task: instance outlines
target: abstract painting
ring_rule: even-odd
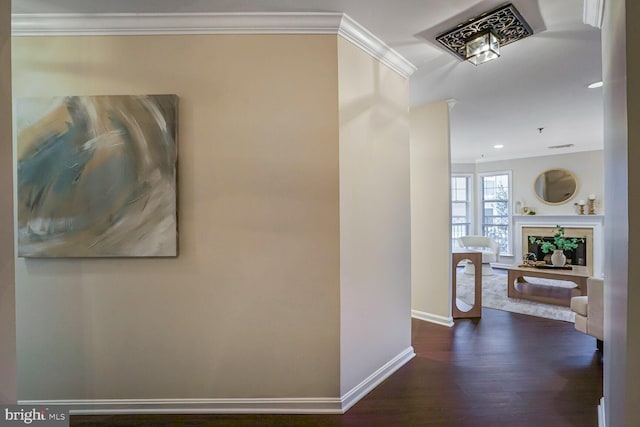
[[[114,96],[75,96],[48,98],[24,98],[16,100],[17,160],[18,254],[23,257],[164,257],[177,255],[177,207],[176,184],[177,148],[177,95],[118,95]]]

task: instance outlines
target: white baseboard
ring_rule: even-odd
[[[343,413],[345,412],[383,381],[389,377],[401,367],[411,360],[415,355],[414,349],[411,346],[406,349],[373,373],[359,384],[342,396],[341,400]]]
[[[412,310],[412,317],[421,320],[429,322],[448,327],[452,327],[454,324],[452,317],[446,317],[416,310]]]
[[[17,404],[32,406],[59,406],[68,407],[71,415],[146,414],[339,414],[343,413],[340,398],[242,398],[235,399],[221,398],[219,399],[100,399],[66,400],[22,400]]]
[[[374,388],[391,375],[415,356],[413,347],[408,347],[351,390],[341,397],[313,398],[242,398],[234,399],[230,398],[210,399],[93,399],[71,400],[20,400],[17,404],[31,406],[61,406],[69,409],[70,414],[75,415],[139,414],[342,414],[361,399]]]
[[[598,426],[601,427],[606,427],[605,408],[605,401],[603,396],[600,400],[600,404],[598,406]]]

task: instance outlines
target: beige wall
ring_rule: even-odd
[[[575,215],[577,211],[573,203],[582,199],[586,201],[591,193],[596,195],[596,210],[598,214],[604,214],[604,189],[603,150],[584,152],[499,161],[478,163],[475,168],[477,173],[512,170],[512,178],[513,202],[520,201],[530,207],[534,207],[538,215]],[[535,196],[533,185],[535,180],[540,173],[551,168],[566,168],[575,174],[578,181],[577,194],[567,203],[559,205],[546,205]],[[458,169],[453,165],[454,170]]]
[[[409,152],[408,81],[342,38],[338,38],[338,49],[340,148],[340,202],[341,350],[341,395],[357,385],[373,372],[411,346],[410,337],[410,310],[411,306],[410,269]]]
[[[337,53],[336,36],[231,36],[27,37],[14,39],[14,96],[177,93],[180,101],[179,162],[180,257],[164,259],[18,259],[16,264],[19,377],[19,399],[86,399],[264,397],[336,397],[339,392],[340,345],[338,129]]]
[[[411,110],[411,210],[412,308],[414,315],[443,323],[451,322],[451,300],[450,209],[450,158],[449,135],[449,111],[447,102],[441,102]]]
[[[452,163],[451,168],[451,173],[454,174],[475,174],[476,170],[476,164],[474,163],[464,163],[460,164]]]
[[[11,117],[11,55],[10,20],[11,0],[0,0],[0,177],[0,242],[0,403],[16,403],[16,350],[15,343],[16,339],[15,306],[14,265],[13,210],[12,134]]]
[[[640,356],[640,288],[638,284],[640,257],[640,219],[637,214],[640,210],[640,199],[637,194],[640,184],[640,170],[636,164],[640,154],[640,57],[638,50],[640,35],[637,31],[635,22],[640,14],[640,6],[637,1],[623,0],[605,1],[605,16],[602,30],[603,38],[603,85],[605,120],[605,194],[607,205],[614,208],[607,211],[607,232],[605,236],[605,279],[605,327],[604,392],[607,426],[634,426],[640,418]]]

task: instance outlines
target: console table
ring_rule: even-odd
[[[482,305],[482,252],[461,249],[457,249],[452,252],[452,318],[472,318],[481,317]],[[456,296],[457,280],[457,264],[464,260],[469,260],[473,263],[475,268],[474,297],[474,302],[473,306],[469,306],[462,301],[458,301]],[[465,306],[469,310],[463,310],[459,308],[458,303]]]
[[[557,269],[542,269],[530,267],[513,266],[508,269],[508,282],[507,286],[509,298],[520,298],[550,304],[566,306],[570,306],[571,297],[587,295],[587,279],[591,276],[588,267],[574,265],[571,270]],[[576,285],[570,288],[527,281],[524,277],[540,278],[573,282]]]

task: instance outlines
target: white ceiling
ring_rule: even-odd
[[[102,13],[287,12],[345,12],[418,67],[410,81],[412,107],[446,99],[455,99],[455,105],[451,112],[452,162],[465,163],[600,149],[603,145],[602,89],[586,89],[589,83],[601,80],[601,54],[600,31],[583,23],[583,0],[511,0],[534,30],[534,35],[504,47],[499,59],[476,67],[469,63],[462,62],[435,44],[434,36],[460,23],[507,2],[497,0],[192,0],[13,0],[13,13]],[[547,146],[573,144],[571,148],[551,150]],[[493,149],[496,144],[504,145],[503,149]]]

